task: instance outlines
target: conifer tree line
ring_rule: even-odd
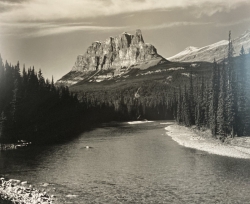
[[[197,86],[194,87],[192,71],[189,76],[189,84],[179,88],[177,96],[173,99],[175,102],[173,108],[174,112],[174,116],[177,122],[184,125],[189,126],[195,125],[199,128],[203,127],[210,129],[213,136],[219,135],[221,139],[223,139],[228,136],[234,137],[248,135],[250,134],[250,81],[249,83],[250,69],[249,62],[250,54],[245,54],[244,47],[242,46],[239,57],[234,58],[234,52],[230,31],[229,36],[229,40],[227,57],[220,63],[218,63],[214,60],[211,76],[209,80],[205,80],[203,75],[197,78]]]
[[[51,81],[44,79],[41,69],[37,73],[33,67],[26,70],[24,66],[21,72],[19,62],[16,66],[10,65],[7,61],[4,65],[0,56],[0,143],[14,143],[20,140],[24,140],[31,141],[35,143],[48,143],[55,142],[74,137],[74,132],[78,133],[96,124],[103,122],[108,122],[114,120],[123,121],[147,118],[162,119],[166,118],[167,107],[171,107],[167,99],[172,97],[168,94],[169,87],[153,83],[142,87],[143,92],[138,92],[144,96],[135,97],[135,93],[138,87],[132,87],[122,90],[114,90],[108,93],[103,92],[97,93],[91,92],[85,93],[79,98],[76,93],[70,92],[68,87],[61,86],[59,87],[55,86],[53,76]],[[168,114],[171,118],[173,114]]]
[[[171,111],[172,94],[171,87],[161,83],[153,81],[147,82],[122,88],[105,91],[98,91],[78,92],[81,104],[84,104],[86,110],[99,107],[99,111],[105,108],[109,109],[111,114],[114,116],[113,120],[120,120],[124,121],[129,120],[152,119],[156,120],[159,119],[173,119],[172,109]]]
[[[171,83],[165,83],[165,81],[149,80],[134,84],[104,90],[94,91],[90,89],[89,91],[75,91],[78,95],[69,91],[69,88],[64,86],[56,87],[53,80],[45,80],[41,71],[36,72],[34,67],[26,69],[24,66],[21,72],[19,63],[14,66],[7,63],[3,63],[0,56],[0,143],[4,143],[15,142],[19,140],[26,140],[38,143],[60,141],[73,137],[75,132],[80,132],[94,124],[116,120],[120,121],[150,119],[174,119],[180,124],[188,126],[196,125],[199,128],[209,128],[213,136],[219,135],[222,139],[228,136],[232,137],[237,136],[250,135],[250,54],[245,54],[243,46],[239,57],[234,57],[233,45],[231,38],[231,34],[229,34],[229,40],[227,56],[223,61],[219,63],[215,60],[212,64],[212,70],[205,73],[211,73],[211,77],[200,74],[192,68],[189,69],[188,82],[183,84],[183,75],[175,75]]]
[[[79,103],[76,95],[70,93],[68,87],[64,87],[56,88],[54,84],[53,77],[51,81],[45,80],[41,71],[36,72],[34,68],[29,68],[26,70],[24,66],[21,74],[19,62],[16,66],[11,65],[7,62],[4,64],[0,56],[0,143],[4,143],[15,142],[19,140],[27,140],[31,141],[42,140],[57,135],[56,131],[61,132],[67,128],[64,121],[69,121],[77,112]]]

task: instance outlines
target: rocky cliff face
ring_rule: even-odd
[[[100,69],[106,70],[111,68],[115,68],[113,69],[124,67],[128,67],[137,63],[142,63],[158,57],[157,51],[153,45],[145,43],[144,42],[141,31],[137,29],[135,35],[132,35],[125,32],[120,35],[116,37],[111,37],[102,42],[97,41],[92,43],[88,48],[85,54],[78,56],[72,71],[78,71],[82,72],[89,71],[102,70]]]
[[[134,68],[145,69],[166,60],[157,54],[156,48],[152,45],[144,42],[141,30],[136,30],[135,35],[130,34],[125,32],[118,36],[114,37],[110,37],[102,42],[97,41],[92,43],[92,45],[88,47],[86,53],[83,55],[78,55],[75,64],[70,72],[59,80],[58,80],[57,84],[71,85],[76,83],[87,78],[90,79],[93,74],[96,75],[95,72],[103,71],[105,70],[109,71],[113,70],[114,74],[119,73],[119,69]]]
[[[189,62],[204,61],[211,62],[215,59],[218,61],[222,60],[223,58],[227,56],[228,44],[228,40],[223,40],[218,42],[201,48],[193,47],[189,47],[184,50],[181,52],[171,57],[167,58],[168,60],[173,61]],[[247,54],[250,48],[250,30],[248,30],[240,36],[236,38],[232,41],[234,49],[234,56],[238,56],[240,52],[241,47],[244,46],[245,51]]]

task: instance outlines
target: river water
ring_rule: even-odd
[[[15,151],[0,152],[0,175],[7,177],[28,181],[35,186],[41,188],[42,183],[49,183],[45,190],[58,196],[60,203],[109,203],[147,203],[181,203],[208,203],[237,203],[241,204],[250,203],[250,160],[238,159],[214,155],[180,146],[166,135],[164,121],[158,121],[144,124],[113,123],[105,124],[91,131],[83,133],[73,140],[63,144],[48,146],[31,147]],[[87,145],[94,148],[86,149]]]

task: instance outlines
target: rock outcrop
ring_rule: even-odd
[[[110,71],[114,77],[117,73],[119,74],[121,69],[134,68],[142,69],[146,69],[159,63],[167,60],[160,56],[157,52],[156,48],[152,45],[144,42],[141,30],[136,30],[135,36],[126,32],[125,32],[118,36],[114,37],[110,37],[103,42],[97,41],[92,43],[92,45],[88,47],[86,53],[82,55],[78,55],[75,64],[70,72],[57,81],[57,85],[63,84],[69,86],[83,80],[89,79],[97,73],[94,72],[106,71]]]
[[[120,35],[116,37],[111,37],[102,42],[97,41],[92,43],[88,48],[85,54],[78,56],[72,71],[78,71],[82,72],[86,71],[105,70],[112,68],[114,69],[124,67],[129,67],[129,66],[142,63],[160,57],[157,53],[156,48],[152,45],[144,42],[141,30],[136,30],[135,36],[125,32]]]

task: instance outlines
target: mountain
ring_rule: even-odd
[[[223,58],[227,56],[227,54],[228,40],[223,40],[216,43],[203,47],[199,48],[195,47],[189,47],[185,49],[179,53],[171,57],[167,58],[168,59],[166,60],[178,62],[176,61],[183,62],[193,62],[202,61],[211,62],[215,59],[218,61],[222,60]],[[243,45],[246,53],[249,51],[250,47],[250,30],[248,30],[240,36],[232,40],[233,44],[235,57],[236,56],[238,56],[241,48]]]
[[[84,81],[93,81],[98,82],[104,79],[109,79],[116,76],[121,75],[132,69],[138,69],[143,70],[156,65],[168,61],[158,54],[156,49],[153,45],[144,42],[141,30],[136,30],[135,35],[130,34],[125,32],[118,36],[114,37],[110,37],[102,42],[98,41],[94,42],[88,47],[86,52],[82,55],[78,55],[75,64],[70,72],[57,81],[57,85],[63,84],[64,85],[70,86],[79,82]]]

